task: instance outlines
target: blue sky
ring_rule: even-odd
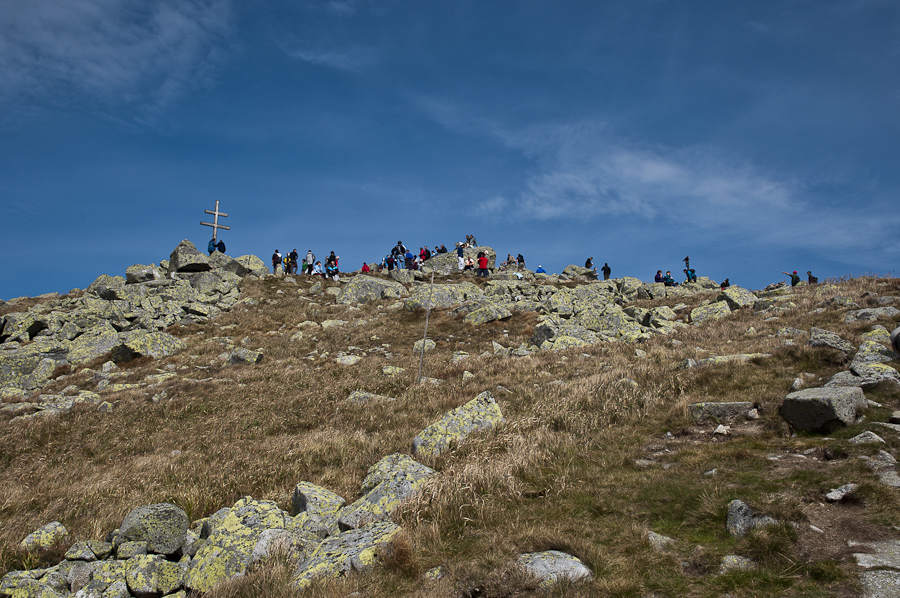
[[[221,233],[231,256],[253,253],[267,261],[274,249],[338,253],[344,271],[381,258],[399,238],[409,247],[451,245],[471,233],[502,255],[524,253],[529,267],[560,271],[568,263],[609,262],[614,276],[631,275],[650,281],[657,269],[680,271],[686,253],[699,274],[757,289],[783,277],[781,270],[812,271],[821,278],[864,273],[896,273],[900,150],[900,4],[893,0],[759,0],[752,2],[649,0],[415,2],[411,1],[53,0],[0,0],[0,242],[2,299],[85,287],[99,274],[123,274],[129,264],[159,263],[185,237],[203,249],[212,230],[199,224],[218,199],[233,230]]]

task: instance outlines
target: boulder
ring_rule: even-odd
[[[120,276],[111,276],[103,274],[96,279],[85,289],[87,293],[95,294],[105,299],[111,299],[110,291],[124,287],[126,283],[126,279]]]
[[[73,341],[67,356],[68,361],[73,364],[81,364],[89,362],[109,352],[120,343],[118,333],[107,321],[94,326]]]
[[[41,338],[32,343],[12,349],[0,351],[0,388],[16,388],[26,390],[31,390],[43,387],[49,379],[58,364],[66,363],[67,352],[64,344],[48,339]]]
[[[731,310],[726,302],[716,302],[704,306],[700,306],[692,310],[690,316],[691,323],[697,323],[712,319],[717,319],[728,316],[731,312]]]
[[[829,347],[847,353],[853,352],[855,348],[850,342],[843,339],[834,332],[814,327],[810,331],[810,337],[806,345],[813,347]]]
[[[397,298],[406,297],[409,293],[403,285],[398,282],[361,274],[351,278],[349,282],[343,287],[336,299],[336,303],[343,304],[356,304],[386,298]]]
[[[181,546],[184,541],[189,522],[188,516],[181,508],[169,503],[161,503],[136,508],[127,515],[120,526],[118,535],[116,539],[118,543],[138,541],[146,542],[148,552],[158,554],[167,555],[175,553]]]
[[[20,546],[23,549],[28,551],[48,549],[67,538],[68,532],[64,525],[57,521],[54,521],[33,532],[21,541]]]
[[[844,319],[845,323],[862,322],[869,322],[881,319],[892,319],[900,315],[900,310],[894,307],[869,308],[852,311],[846,314]]]
[[[880,343],[871,340],[867,340],[862,343],[859,348],[851,363],[851,367],[877,363],[885,363],[900,358],[900,355],[889,349]]]
[[[417,277],[417,273],[421,278],[421,274],[420,272],[407,269],[396,269],[388,271],[388,274],[393,280],[399,283],[409,284],[415,281]]]
[[[499,407],[490,393],[486,391],[467,403],[449,412],[438,421],[429,426],[414,438],[412,447],[414,454],[430,456],[439,454],[449,449],[452,443],[458,443],[465,440],[469,435],[478,431],[495,427],[504,420]]]
[[[247,365],[256,364],[262,361],[263,357],[262,352],[254,351],[244,348],[235,348],[228,357],[227,363],[230,365]]]
[[[389,551],[393,541],[402,528],[390,521],[379,521],[357,529],[352,529],[330,537],[323,541],[308,558],[299,565],[294,574],[294,584],[301,589],[310,585],[315,579],[332,578],[351,573],[369,570],[381,562],[380,553]]]
[[[169,272],[197,272],[208,271],[212,268],[206,255],[200,253],[192,243],[188,240],[182,240],[171,254],[169,260]]]
[[[126,268],[126,284],[134,284],[160,280],[164,277],[157,267],[153,265],[133,265]]]
[[[395,510],[424,484],[425,480],[434,474],[434,470],[415,461],[407,455],[397,453],[385,457],[369,469],[362,486],[364,496],[340,511],[338,525],[341,530],[355,529],[372,522],[389,519]]]
[[[478,325],[498,320],[504,320],[512,317],[512,312],[504,306],[495,304],[491,304],[475,310],[468,314],[464,319],[467,324]]]
[[[754,409],[753,403],[749,402],[704,402],[691,404],[688,408],[691,418],[698,423],[702,423],[711,420],[716,422],[741,418],[745,418],[750,410]]]
[[[866,399],[861,389],[853,387],[825,387],[805,389],[787,395],[782,404],[780,410],[782,417],[795,429],[808,432],[829,432],[837,428],[854,423],[858,409],[866,406]]]
[[[723,290],[716,299],[717,302],[726,302],[731,310],[736,310],[745,307],[753,306],[758,299],[752,292],[739,286],[730,286]]]
[[[561,580],[576,581],[584,579],[591,579],[593,575],[580,559],[572,555],[554,550],[540,552],[521,554],[517,561],[520,566],[539,579],[541,588],[548,588]]]
[[[146,356],[158,359],[173,355],[184,349],[186,345],[183,341],[167,333],[159,331],[155,332],[149,332],[145,330],[139,330],[120,334],[120,343],[111,350],[113,360],[117,362],[126,362],[141,357]]]
[[[562,272],[563,275],[571,277],[582,277],[592,279],[597,279],[597,272],[593,269],[583,267],[572,264],[565,267]]]
[[[149,554],[147,555],[139,555],[125,561],[125,580],[128,587],[135,596],[160,596],[172,593],[183,586],[186,567],[177,562],[172,562],[157,554]]]
[[[299,482],[292,493],[292,504],[291,513],[293,517],[305,512],[314,515],[325,521],[336,521],[338,512],[346,503],[345,499],[326,489],[308,482]]]
[[[773,518],[762,514],[753,509],[741,500],[734,500],[729,503],[727,513],[726,528],[731,535],[740,538],[744,536],[752,529],[773,525],[777,523]]]
[[[425,285],[414,286],[409,294],[409,298],[404,301],[404,307],[409,310],[424,309],[429,305],[434,308],[446,308],[453,307],[471,299],[480,297],[485,294],[479,287],[469,281],[457,284]]]
[[[437,275],[449,275],[458,271],[458,258],[455,250],[452,250],[447,253],[435,255],[422,264],[421,272],[425,274],[429,274],[433,272]],[[479,252],[484,252],[488,260],[488,269],[494,269],[496,260],[496,253],[493,248],[486,246],[464,248],[464,257],[476,260]]]

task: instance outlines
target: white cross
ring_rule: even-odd
[[[201,225],[209,226],[213,228],[213,240],[215,241],[217,237],[217,229],[230,230],[229,226],[222,225],[218,223],[218,217],[227,217],[229,214],[219,212],[219,201],[216,199],[215,206],[215,210],[212,211],[208,210],[204,210],[206,214],[214,215],[214,222],[212,223],[201,221]]]

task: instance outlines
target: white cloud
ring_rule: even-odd
[[[216,52],[215,47],[231,27],[232,11],[228,0],[165,0],[149,3],[139,0],[42,0],[38,2],[3,2],[6,6],[0,25],[0,74],[5,82],[0,95],[10,99],[26,96],[37,101],[67,103],[76,96],[110,105],[132,105],[152,110],[167,105],[203,77]]]
[[[355,15],[357,11],[355,7],[349,2],[333,0],[326,4],[326,9],[330,12],[338,16],[345,17],[349,17]]]
[[[292,47],[293,44],[288,44],[282,48],[292,58],[313,64],[350,72],[358,73],[378,63],[380,59],[379,53],[371,48],[360,46],[355,46],[343,49],[307,48]]]

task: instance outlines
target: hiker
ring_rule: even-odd
[[[226,246],[222,240],[221,241],[220,239],[216,245],[216,250],[223,254],[225,254],[226,250]]]
[[[505,266],[508,268],[512,267],[516,262],[512,255],[510,254],[509,253],[505,262],[501,264],[501,266]]]
[[[813,275],[811,271],[807,271],[808,279],[808,283],[809,285],[813,285],[818,283],[818,278],[814,276]]]
[[[585,263],[584,267],[588,269],[594,269],[596,270],[593,264],[593,257],[589,257],[585,262]]]
[[[521,253],[517,256],[518,271],[519,270],[523,270],[525,267],[525,259]]]
[[[306,266],[306,270],[308,275],[313,275],[313,271],[315,262],[315,256],[310,249],[307,254],[305,260]]]
[[[534,273],[546,273],[546,272],[542,267],[540,264]]]
[[[403,268],[403,263],[404,257],[407,253],[407,249],[399,239],[397,245],[391,250],[391,254],[395,257],[396,264],[398,268]]]
[[[448,251],[444,244],[441,244],[439,249],[435,252],[437,253],[441,253],[441,254],[445,253],[449,252]]]
[[[474,268],[474,260],[470,257],[465,259],[463,271],[469,270],[473,270]]]
[[[655,276],[654,281],[657,283],[664,282],[664,278],[661,270],[658,270]]]
[[[368,266],[366,262],[364,262],[362,266],[361,271],[363,273],[369,273],[371,270],[369,266]]]
[[[296,275],[297,271],[298,261],[299,256],[295,247],[289,255],[290,261],[289,260],[290,273]]]
[[[387,254],[382,262],[390,272],[394,269],[395,263],[393,256],[391,254]]]
[[[797,271],[793,271],[792,273],[787,273],[789,272],[782,271],[782,273],[790,277],[791,279],[791,286],[793,287],[800,283],[800,278],[797,274]]]
[[[671,271],[667,271],[663,279],[664,285],[668,287],[678,286],[678,283],[673,279],[671,275]]]
[[[608,263],[604,263],[602,270],[604,278],[604,280],[608,280],[611,272],[611,268],[608,265]]]
[[[322,266],[322,265],[321,261],[316,261],[315,265],[313,269],[313,274],[321,276],[324,280],[325,276],[325,270]]]
[[[727,278],[721,283],[720,288],[722,291],[730,286],[729,278]]]
[[[412,265],[413,259],[413,254],[409,251],[407,251],[404,256],[404,266],[406,269],[410,269]]]
[[[277,268],[281,265],[282,261],[282,256],[276,247],[276,249],[272,256],[272,260],[273,274],[277,274]]]
[[[216,249],[216,240],[214,236],[209,242],[207,248],[210,256]]]
[[[458,270],[462,272],[465,268],[464,248],[462,243],[457,242],[456,246],[456,250],[458,261]]]
[[[696,282],[696,275],[694,270],[692,269],[685,269],[684,272],[686,276],[686,282],[690,283],[692,282]]]
[[[488,263],[488,259],[485,254],[486,253],[480,252],[478,259],[478,270],[479,268],[478,277],[488,277],[488,268],[487,270]]]

